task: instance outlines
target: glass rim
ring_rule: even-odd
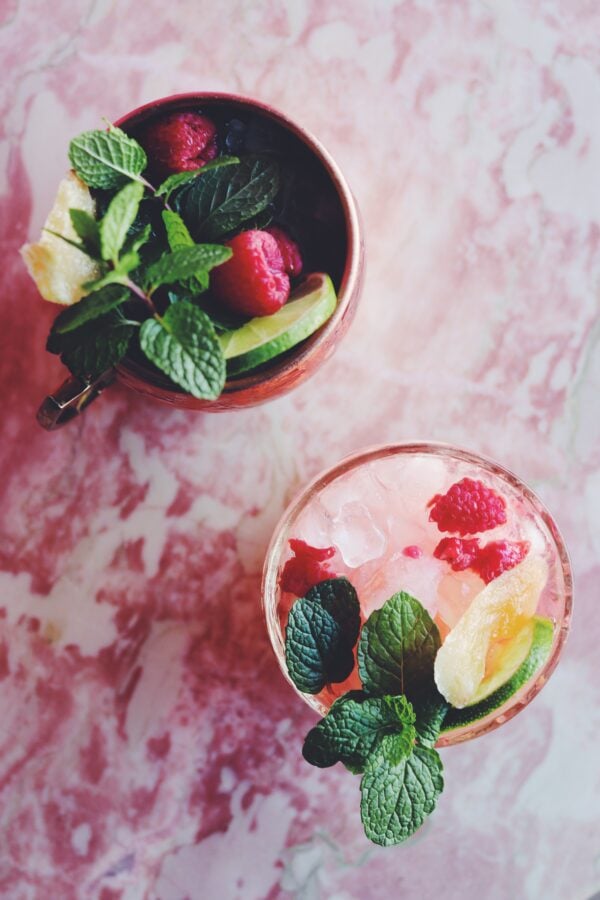
[[[452,746],[489,733],[516,716],[536,697],[555,669],[569,633],[573,603],[573,579],[569,555],[559,529],[548,509],[535,492],[508,468],[488,457],[446,442],[424,441],[410,441],[397,443],[375,445],[360,449],[321,471],[310,481],[295,493],[276,525],[265,557],[261,589],[261,603],[271,644],[282,673],[300,699],[321,715],[325,715],[326,707],[313,697],[299,691],[292,682],[285,666],[284,645],[275,607],[270,609],[267,599],[276,595],[278,569],[284,542],[283,536],[288,525],[306,506],[314,496],[341,475],[374,460],[412,453],[422,453],[457,458],[481,466],[506,480],[529,501],[546,526],[554,543],[564,582],[564,607],[560,620],[555,622],[552,650],[546,662],[525,685],[492,714],[472,723],[442,734],[437,742],[436,747]]]

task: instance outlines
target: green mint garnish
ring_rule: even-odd
[[[147,166],[147,156],[138,142],[127,136],[120,128],[112,127],[108,131],[96,130],[86,132],[71,141],[69,148],[69,160],[76,173],[89,187],[106,189],[121,188],[128,180],[140,180],[141,174]]]
[[[418,743],[423,746],[433,748],[438,738],[450,707],[444,697],[440,694],[433,681],[422,690],[413,702],[416,714],[416,721],[415,725],[418,737]]]
[[[100,233],[98,223],[96,219],[84,210],[74,209],[70,209],[69,214],[73,228],[80,239],[84,249],[93,259],[101,259]]]
[[[442,763],[438,753],[433,749],[417,747],[407,754],[405,742],[401,734],[385,736],[367,762],[361,784],[361,816],[366,835],[373,842],[382,846],[391,846],[408,838],[421,826],[425,819],[433,810],[444,785]]]
[[[144,186],[138,182],[130,182],[117,193],[112,199],[105,214],[99,224],[101,255],[104,260],[116,263],[124,244],[129,230],[135,221],[144,192]]]
[[[220,245],[214,245],[208,244],[183,247],[162,255],[159,259],[148,268],[145,280],[152,291],[164,284],[171,284],[185,280],[200,273],[207,273],[213,268],[228,260],[232,255],[231,249]]]
[[[359,692],[352,692],[356,699],[345,695],[333,704],[326,717],[308,733],[303,746],[303,755],[310,764],[320,767],[329,767],[340,761],[354,773],[363,772],[370,756],[386,734],[398,734],[405,743],[406,755],[410,754],[416,739],[415,715],[411,705],[405,697],[369,697]]]
[[[213,169],[180,190],[174,197],[174,205],[186,223],[195,240],[213,240],[221,238],[240,228],[244,223],[263,211],[278,193],[280,186],[279,166],[274,160],[259,157],[248,157],[237,165]]]
[[[351,690],[335,701],[325,717],[307,734],[302,751],[307,762],[318,767],[329,767],[341,761],[353,774],[364,774],[361,783],[361,816],[367,837],[384,847],[401,842],[414,833],[433,810],[443,788],[442,763],[434,747],[449,706],[436,688],[433,677],[434,658],[441,641],[437,628],[418,600],[400,591],[371,615],[361,630],[358,647],[358,664],[363,690]],[[286,660],[289,674],[298,688],[308,693],[317,693],[331,678],[328,666],[349,652],[343,629],[350,640],[356,641],[358,598],[347,579],[331,579],[318,584],[292,606],[286,632]],[[350,649],[344,676],[350,675],[352,654]]]
[[[217,336],[210,320],[205,313],[186,300],[181,300],[168,307],[163,317],[148,318],[142,325],[140,331],[140,345],[147,357],[176,383],[196,398],[213,400],[220,395],[225,383],[225,363]]]
[[[132,323],[124,319],[116,309],[89,321],[74,330],[68,330],[62,333],[51,331],[47,344],[47,351],[60,355],[62,361],[74,375],[82,380],[93,380],[120,361],[127,351],[132,337],[138,328],[137,323]]]
[[[405,694],[411,699],[421,688],[432,681],[434,659],[441,642],[438,630],[428,613],[416,599],[404,592],[399,592],[389,599],[381,609],[372,613],[362,629],[358,649],[358,668],[363,687],[370,693]]]
[[[316,694],[328,683],[339,683],[346,679],[354,667],[353,649],[358,636],[360,625],[360,609],[356,591],[346,578],[336,578],[323,581],[308,591],[306,597],[296,601],[290,612],[286,629],[286,661],[289,675],[298,689],[305,693]]]
[[[59,335],[74,331],[89,321],[99,317],[118,307],[131,297],[128,290],[122,286],[111,285],[102,288],[85,296],[77,303],[65,309],[58,315],[53,324],[51,334]]]
[[[169,176],[158,188],[156,192],[156,197],[163,197],[168,201],[173,191],[193,181],[198,177],[214,169],[232,165],[240,162],[239,158],[234,156],[229,157],[223,156],[204,164],[201,168],[191,171],[179,173]]]
[[[304,597],[295,602],[290,612],[286,629],[286,663],[289,675],[296,687],[304,693],[315,694],[322,690],[327,683],[344,681],[352,671],[354,664],[352,648],[348,643],[341,626],[318,602],[313,602]]]

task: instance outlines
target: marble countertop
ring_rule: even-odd
[[[435,900],[586,900],[600,889],[598,602],[600,539],[599,294],[600,264],[600,8],[584,0],[406,0],[194,2],[59,0],[51,7],[36,0],[5,0],[0,13],[1,102],[0,187],[2,252],[0,642],[0,896],[9,900],[142,900],[256,900],[292,897],[304,900]],[[69,137],[161,95],[207,89],[246,93],[277,106],[319,136],[343,167],[363,212],[368,250],[367,276],[356,320],[333,359],[292,395],[257,409],[215,415],[177,412],[116,386],[62,432],[44,433],[35,422],[36,404],[62,377],[61,365],[42,348],[55,309],[39,299],[16,250],[40,229],[64,170]],[[261,567],[268,539],[291,493],[316,472],[363,445],[417,438],[447,441],[490,455],[529,482],[555,514],[573,556],[577,606],[570,640],[556,674],[528,710],[494,734],[443,752],[447,789],[427,825],[403,847],[383,851],[365,841],[357,813],[358,783],[341,770],[313,770],[300,757],[301,739],[315,719],[280,676],[258,607]]]

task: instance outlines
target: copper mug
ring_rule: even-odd
[[[44,400],[37,414],[38,422],[49,431],[60,427],[83,411],[108,385],[117,380],[135,391],[178,408],[208,411],[219,411],[256,405],[285,394],[310,376],[332,353],[351,323],[360,294],[364,265],[364,244],[361,221],[356,202],[344,177],[332,157],[317,139],[282,113],[253,99],[225,93],[201,92],[175,95],[138,107],[115,123],[129,134],[155,115],[197,108],[207,113],[224,105],[244,116],[252,115],[269,120],[293,135],[319,163],[333,186],[341,211],[345,233],[345,249],[338,286],[338,303],[332,316],[316,333],[261,371],[227,380],[222,395],[215,401],[199,400],[180,389],[165,376],[127,357],[92,382],[85,383],[74,377],[69,378]]]

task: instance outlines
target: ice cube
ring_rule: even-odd
[[[466,571],[448,574],[441,579],[438,586],[438,596],[437,601],[438,613],[451,630],[457,623],[471,603],[474,598],[484,587],[482,580],[476,574]]]
[[[366,563],[379,558],[384,554],[387,544],[385,533],[380,529],[374,520],[369,509],[365,504],[357,502],[352,502],[344,504],[334,520],[331,534],[334,544],[339,550],[345,563],[352,568],[356,568]]]

